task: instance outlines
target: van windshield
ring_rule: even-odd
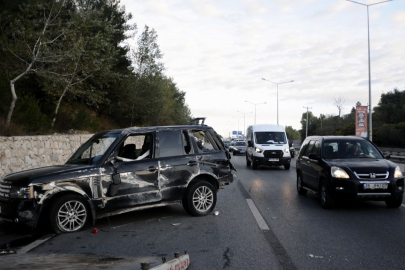
[[[257,144],[283,144],[287,143],[286,137],[284,132],[255,132],[255,140]]]

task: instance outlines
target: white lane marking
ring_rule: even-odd
[[[253,214],[258,224],[260,229],[263,230],[269,230],[269,228],[266,223],[265,221],[259,212],[253,201],[250,199],[246,199],[247,202],[249,207]]]
[[[402,207],[405,207],[405,204],[402,204]]]
[[[55,236],[55,234],[50,234],[46,235],[24,247],[17,251],[18,254],[24,254],[28,252],[46,241]]]

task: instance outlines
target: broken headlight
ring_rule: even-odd
[[[17,191],[17,197],[20,198],[26,199],[29,198],[33,198],[34,196],[34,187],[32,186],[28,187],[24,187],[20,188],[21,189]]]

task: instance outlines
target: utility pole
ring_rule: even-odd
[[[311,107],[306,107],[304,106],[302,107],[307,109],[307,113],[306,128],[306,138],[308,135],[308,110],[313,108]]]

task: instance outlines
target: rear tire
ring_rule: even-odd
[[[387,207],[392,208],[397,208],[401,206],[402,204],[403,199],[403,195],[402,194],[399,196],[393,196],[385,200]]]
[[[183,206],[186,212],[194,216],[204,216],[210,213],[215,207],[217,199],[216,192],[213,186],[208,182],[204,180],[198,181],[193,183],[188,187],[185,195],[183,199]]]
[[[77,195],[69,194],[57,198],[53,203],[50,209],[49,216],[50,220],[50,224],[53,231],[58,234],[63,233],[67,233],[76,232],[81,230],[85,228],[89,222],[90,218],[90,212],[86,201],[81,197]]]

